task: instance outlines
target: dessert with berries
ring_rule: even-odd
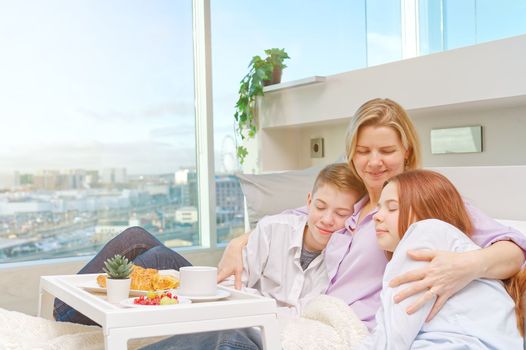
[[[147,295],[142,295],[138,297],[133,299],[133,303],[139,305],[149,305],[153,306],[166,305],[173,305],[179,303],[178,297],[170,292],[164,292],[160,293],[152,292],[148,292]]]

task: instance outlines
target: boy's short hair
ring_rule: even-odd
[[[327,184],[335,186],[339,190],[343,192],[355,192],[361,195],[365,194],[365,189],[361,180],[357,178],[351,170],[347,163],[336,163],[325,166],[319,173],[314,183],[312,192],[313,194],[323,185]]]

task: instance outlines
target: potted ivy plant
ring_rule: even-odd
[[[107,300],[112,303],[117,303],[124,299],[128,298],[129,294],[131,281],[130,276],[133,269],[133,262],[130,262],[127,258],[117,254],[111,258],[109,258],[105,261],[103,270],[107,275],[106,290],[107,288]]]
[[[263,87],[281,82],[282,71],[286,66],[283,61],[290,58],[284,49],[272,48],[264,51],[266,55],[264,58],[257,56],[253,57],[248,67],[249,71],[240,82],[239,93],[239,97],[235,107],[236,132],[243,141],[254,137],[256,133],[256,110],[255,112],[256,96],[264,96]],[[242,165],[248,152],[245,146],[241,145],[237,147],[237,157]]]

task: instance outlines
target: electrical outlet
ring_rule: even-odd
[[[311,158],[323,158],[324,156],[324,139],[322,138],[314,138],[310,140],[310,154]]]

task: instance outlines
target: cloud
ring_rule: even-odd
[[[158,128],[150,130],[150,136],[154,139],[171,138],[173,137],[184,136],[186,137],[195,135],[195,123],[188,123],[184,124],[182,123],[178,123],[178,126]]]
[[[124,120],[125,122],[141,121],[161,118],[169,115],[181,118],[195,115],[194,114],[194,110],[193,101],[190,102],[186,101],[179,101],[177,102],[169,103],[152,106],[142,110],[127,111],[119,110],[113,110],[99,111],[87,109],[83,109],[77,110],[80,114],[89,118],[98,121]]]
[[[372,32],[368,32],[367,37],[368,59],[368,66],[380,64],[401,59],[401,48],[400,37],[396,35],[388,35]]]

